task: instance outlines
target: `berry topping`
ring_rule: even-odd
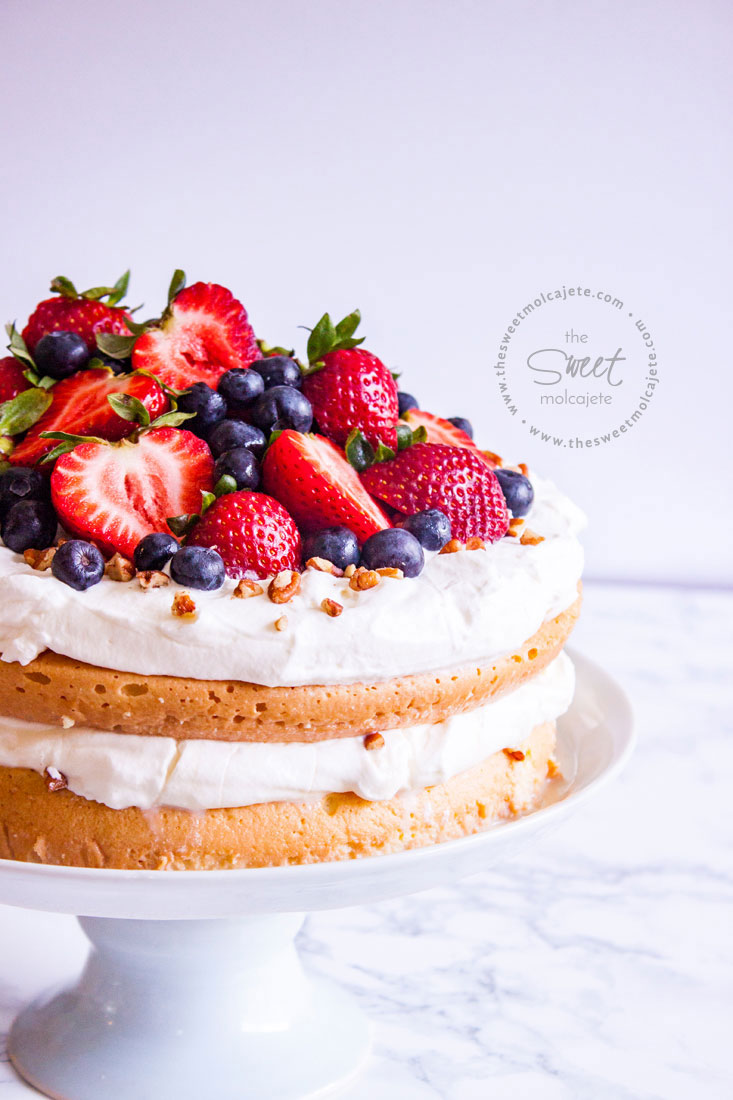
[[[221,477],[226,476],[233,478],[237,490],[254,490],[258,488],[261,480],[259,466],[252,452],[247,447],[238,447],[224,453],[216,460],[214,479],[216,484]]]
[[[358,565],[360,558],[359,543],[354,533],[349,528],[342,525],[336,525],[312,533],[305,538],[303,544],[303,558],[305,562],[313,558],[318,558],[331,563],[339,569],[344,570],[350,565]]]
[[[189,547],[204,546],[217,550],[224,562],[228,576],[237,578],[248,575],[263,578],[276,575],[284,570],[297,570],[300,560],[300,536],[295,523],[281,503],[266,494],[245,491],[222,495],[214,502],[195,527],[189,539]]]
[[[412,394],[402,391],[397,391],[399,416],[403,417],[404,413],[411,409],[415,409],[419,408],[418,402]]]
[[[265,435],[259,428],[242,421],[226,419],[217,424],[210,433],[208,437],[208,442],[215,459],[234,448],[247,447],[257,459],[262,459],[267,443]]]
[[[508,529],[509,517],[500,484],[488,463],[478,451],[461,447],[417,442],[401,452],[392,460],[375,464],[363,472],[361,480],[370,493],[407,516],[433,507],[442,511],[449,518],[453,537],[464,542],[472,536],[493,542],[502,537]]]
[[[285,431],[272,442],[263,461],[263,482],[265,490],[283,503],[303,531],[312,531],[335,525],[346,525],[361,542],[378,530],[389,527],[390,523],[383,511],[363,487],[356,472],[336,446],[322,436]]]
[[[223,396],[204,382],[196,382],[178,398],[178,409],[183,412],[195,413],[193,417],[185,422],[186,428],[203,438],[227,415],[227,405]]]
[[[474,439],[474,432],[472,424],[468,419],[461,417],[452,417],[448,418],[447,417],[448,423],[452,424],[461,431],[468,435],[470,439]]]
[[[520,472],[509,469],[498,468],[494,471],[499,482],[506,501],[507,506],[514,518],[524,517],[529,511],[534,499],[534,489],[529,479]]]
[[[96,584],[103,578],[105,565],[103,556],[97,547],[86,541],[75,539],[63,543],[56,552],[51,564],[51,569],[55,577],[76,590],[83,591]]]
[[[452,536],[451,525],[447,516],[437,508],[431,508],[405,517],[398,523],[399,527],[409,532],[419,541],[423,548],[432,551],[440,551],[450,540]]]
[[[224,399],[231,415],[238,415],[244,413],[254,400],[264,392],[265,385],[263,379],[255,369],[234,368],[221,376],[218,383],[217,389]]]
[[[12,506],[23,500],[37,500],[50,501],[48,479],[40,471],[23,467],[17,467],[4,471],[0,476],[0,519],[3,519]]]
[[[2,538],[5,545],[19,554],[28,549],[45,549],[50,546],[55,537],[57,528],[57,519],[51,504],[44,500],[29,499],[18,502],[10,507],[3,519],[1,529]]]
[[[113,287],[99,288],[79,293],[68,279],[62,277],[52,280],[51,289],[57,291],[56,295],[39,303],[29,319],[22,336],[29,351],[34,354],[42,337],[48,333],[60,331],[75,333],[82,337],[90,354],[96,353],[96,336],[102,333],[130,336],[127,322],[129,315],[125,309],[115,304],[126,294],[129,272]],[[100,300],[106,297],[108,302]]]
[[[261,359],[252,365],[252,369],[262,377],[265,389],[269,389],[278,386],[287,386],[300,389],[302,384],[302,374],[298,363],[290,357],[278,355]]]
[[[132,351],[134,368],[148,370],[174,389],[184,389],[199,380],[215,387],[224,373],[235,368],[243,368],[260,356],[245,308],[226,288],[216,284],[198,282],[180,292],[173,298],[158,327],[152,328],[139,337]]]
[[[35,350],[35,361],[40,376],[46,375],[55,379],[62,379],[70,376],[86,366],[90,358],[90,352],[84,339],[76,333],[58,330],[44,335],[39,341]]]
[[[225,565],[220,554],[214,549],[202,546],[187,546],[178,550],[171,560],[171,577],[179,584],[189,587],[207,591],[216,590],[223,585],[226,575]]]
[[[313,420],[313,412],[309,400],[298,390],[286,385],[279,385],[266,390],[263,395],[256,400],[249,412],[252,422],[266,434],[276,430],[292,429],[298,432],[306,432],[310,430]]]
[[[480,454],[471,434],[462,428],[462,423],[469,423],[465,421],[457,423],[462,418],[455,418],[451,420],[444,419],[423,410],[413,409],[407,412],[404,418],[413,430],[423,426],[427,432],[427,442],[431,443],[470,448]]]
[[[14,355],[0,358],[0,404],[12,399],[22,392],[29,388],[31,384],[24,376],[25,365]]]
[[[362,563],[367,569],[392,568],[401,570],[406,577],[417,577],[424,567],[424,556],[422,546],[416,537],[407,530],[396,528],[376,532],[364,544],[362,550]]]
[[[154,379],[139,375],[116,377],[105,370],[89,369],[57,383],[49,392],[53,400],[50,406],[17,446],[10,457],[12,465],[33,465],[57,445],[58,440],[42,438],[41,433],[62,431],[74,435],[89,435],[113,441],[118,440],[132,433],[137,427],[136,423],[124,419],[113,410],[108,401],[109,395],[125,393],[141,402],[153,420],[168,407],[168,398]]]
[[[170,517],[199,512],[201,505],[201,493],[213,490],[213,460],[206,444],[189,431],[172,428],[155,428],[142,434],[138,443],[123,442],[115,446],[95,442],[83,443],[58,459],[51,478],[52,499],[62,524],[72,533],[94,541],[103,551],[132,557],[137,544],[147,534],[164,530]]]
[[[395,426],[399,412],[396,384],[389,370],[377,357],[359,347],[330,352],[322,357],[323,367],[303,380],[303,391],[312,404],[314,416],[322,434],[343,447],[353,429],[359,429],[371,445],[375,447],[381,442],[395,451],[397,446]]]
[[[179,544],[174,536],[165,532],[154,532],[143,537],[135,548],[133,558],[136,571],[160,571],[178,550]]]

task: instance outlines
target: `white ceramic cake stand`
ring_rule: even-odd
[[[565,778],[547,805],[529,815],[466,838],[408,852],[330,864],[205,872],[170,872],[81,869],[0,861],[0,903],[76,915],[92,946],[81,976],[62,990],[50,992],[21,1013],[10,1032],[9,1053],[18,1072],[43,1093],[58,1100],[247,1100],[299,1100],[336,1091],[358,1073],[370,1053],[370,1026],[350,996],[302,969],[294,941],[306,912],[369,903],[449,883],[486,868],[561,819],[621,768],[633,747],[631,708],[622,691],[599,667],[575,653],[578,682],[574,705],[559,725],[559,752]]]

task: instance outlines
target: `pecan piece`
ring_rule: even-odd
[[[536,545],[544,541],[544,537],[535,533],[531,529],[527,528],[520,537],[520,543],[523,545]]]
[[[467,540],[465,548],[470,551],[473,550],[485,549],[485,542],[481,538],[477,537],[471,537]]]
[[[371,751],[378,749],[384,746],[384,739],[381,733],[377,732],[373,732],[365,735],[363,743],[366,750]]]
[[[104,573],[112,580],[122,582],[130,582],[135,576],[135,567],[131,561],[119,553],[115,553],[105,565]]]
[[[301,575],[297,571],[289,570],[283,570],[275,576],[268,586],[267,594],[271,601],[278,604],[283,604],[289,602],[300,589],[301,579]]]
[[[26,549],[23,553],[24,561],[35,570],[44,571],[49,569],[56,552],[57,547],[51,547],[43,550],[33,549]]]
[[[64,789],[68,787],[68,782],[65,776],[54,767],[50,766],[44,770],[44,778],[48,792],[55,792]]]
[[[288,626],[288,619],[286,615],[283,615],[275,621],[274,625],[276,630],[281,632],[286,630]]]
[[[189,593],[184,591],[175,594],[172,604],[171,609],[172,614],[176,617],[184,619],[192,619],[196,617],[196,605]]]
[[[258,595],[263,594],[264,590],[262,586],[252,580],[245,578],[240,579],[232,593],[232,598],[246,599]]]
[[[380,576],[398,579],[404,579],[404,573],[402,569],[391,567],[379,567],[376,571]]]
[[[337,617],[341,615],[343,611],[343,605],[342,605],[330,598],[324,598],[320,605],[322,610],[331,617]]]
[[[147,570],[145,571],[138,571],[136,575],[139,585],[143,590],[147,590],[166,586],[170,584],[170,578],[165,572],[158,570]]]
[[[525,759],[524,751],[516,749],[504,748],[502,751],[510,760],[520,762]]]
[[[377,571],[373,570],[368,570],[363,567],[359,567],[351,577],[349,581],[349,587],[355,591],[362,591],[370,589],[376,586],[380,581],[380,577]]]
[[[312,569],[339,577],[344,576],[344,571],[339,568],[333,563],[321,557],[310,557],[306,563],[306,567]]]
[[[464,545],[458,540],[453,538],[447,542],[439,552],[441,554],[449,554],[457,552],[464,549]]]

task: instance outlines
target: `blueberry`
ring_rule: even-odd
[[[407,530],[396,528],[378,531],[368,538],[362,548],[362,564],[370,569],[385,568],[400,568],[406,577],[417,577],[424,567],[424,556],[422,547],[417,538]]]
[[[178,398],[178,410],[195,413],[194,417],[184,422],[181,426],[204,438],[211,429],[226,416],[227,410],[226,402],[223,396],[203,382],[198,382],[193,385]]]
[[[250,369],[255,371],[262,377],[265,389],[270,389],[276,386],[287,386],[293,388],[300,389],[302,382],[302,373],[297,363],[291,358],[284,356],[273,356],[255,361],[251,364]]]
[[[451,538],[451,525],[447,516],[441,511],[437,509],[428,509],[406,517],[399,522],[399,527],[414,536],[424,548],[430,551],[440,551]]]
[[[66,378],[86,366],[90,358],[90,354],[84,339],[75,332],[55,331],[46,334],[38,342],[35,348],[34,356],[39,375],[47,375],[55,379]]]
[[[98,583],[103,578],[105,562],[101,552],[92,544],[83,540],[74,539],[62,544],[55,553],[50,567],[55,577],[76,590],[83,591]]]
[[[418,402],[412,394],[398,390],[398,413],[401,418],[409,409],[415,409],[419,408]]]
[[[2,521],[1,531],[3,541],[8,548],[19,553],[31,548],[46,549],[51,545],[55,537],[57,528],[57,517],[49,502],[36,500],[21,500],[9,508]]]
[[[499,468],[494,471],[498,479],[508,507],[514,517],[523,517],[529,511],[534,499],[534,489],[529,479],[519,472],[508,469]]]
[[[223,476],[227,475],[234,478],[238,490],[254,490],[258,488],[260,483],[260,473],[259,466],[252,452],[247,447],[237,447],[220,455],[215,464],[215,483]]]
[[[24,467],[13,467],[0,474],[0,521],[2,521],[12,506],[22,500],[50,500],[50,480],[37,470]]]
[[[312,407],[304,395],[290,386],[280,385],[267,390],[252,406],[249,415],[254,424],[267,434],[274,430],[294,429],[299,432],[307,432],[311,427],[313,419]]]
[[[228,371],[221,376],[217,387],[218,393],[222,395],[227,404],[230,414],[243,413],[251,403],[264,392],[265,386],[263,378],[258,372],[251,369],[234,368]]]
[[[208,442],[215,459],[234,448],[247,447],[259,460],[263,456],[267,442],[266,437],[260,429],[243,421],[226,419],[217,424],[208,436]]]
[[[359,545],[356,536],[348,527],[339,525],[323,529],[306,536],[303,543],[303,558],[306,562],[313,557],[317,557],[327,560],[340,569],[345,569],[350,565],[358,565],[360,557]]]
[[[208,547],[188,546],[178,550],[171,560],[171,576],[177,583],[189,587],[209,591],[219,589],[224,582],[226,574],[224,562],[217,551]]]
[[[133,557],[136,570],[144,571],[155,570],[162,570],[169,560],[180,549],[177,541],[171,534],[163,532],[156,532],[144,536],[135,548]]]
[[[473,427],[471,423],[468,419],[461,417],[450,417],[447,421],[466,433],[469,437],[473,439],[474,435]]]

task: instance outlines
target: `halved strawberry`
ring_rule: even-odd
[[[144,432],[136,444],[125,440],[117,444],[83,443],[58,459],[51,477],[52,501],[62,525],[71,533],[94,542],[104,553],[118,552],[131,558],[139,540],[152,532],[166,532],[168,517],[199,512],[201,505],[201,492],[213,490],[214,461],[206,443],[189,431],[165,427]]]
[[[259,492],[239,491],[221,496],[211,506],[196,525],[188,541],[188,545],[203,546],[216,549],[224,561],[228,575],[235,578],[249,575],[266,578],[286,569],[297,570],[300,564],[300,535],[294,521],[280,502]]]
[[[25,365],[13,355],[0,358],[0,404],[10,400],[31,386],[24,375]]]
[[[356,472],[336,446],[324,437],[287,430],[275,439],[267,451],[263,465],[263,483],[266,491],[283,503],[302,531],[307,532],[335,525],[346,525],[362,542],[377,531],[391,526],[389,519],[363,487]]]
[[[505,535],[508,528],[509,518],[505,499],[498,479],[481,453],[477,449],[428,443],[415,443],[401,452],[392,460],[375,464],[362,473],[361,480],[370,493],[407,516],[431,508],[439,509],[450,519],[453,537],[463,541],[473,536],[493,542]]]
[[[204,382],[215,389],[221,375],[232,368],[244,368],[261,356],[245,307],[227,289],[217,284],[198,282],[179,292],[166,311],[158,327],[151,328],[136,340],[132,354],[133,368],[149,371],[172,388],[184,389],[196,382]]]
[[[414,408],[409,410],[404,414],[403,418],[414,431],[419,427],[425,427],[427,434],[427,442],[431,443],[462,447],[473,450],[482,456],[492,468],[501,465],[501,459],[492,452],[479,449],[473,439],[464,431],[449,421],[424,410]]]
[[[92,368],[80,372],[56,383],[51,390],[52,403],[15,449],[10,459],[12,464],[26,466],[33,465],[57,445],[57,441],[41,438],[41,433],[59,431],[75,435],[93,435],[112,441],[119,440],[132,433],[139,425],[121,418],[111,407],[107,399],[112,393],[126,393],[140,400],[153,420],[168,408],[168,399],[162,388],[154,379],[141,375],[115,375],[105,369]]]

